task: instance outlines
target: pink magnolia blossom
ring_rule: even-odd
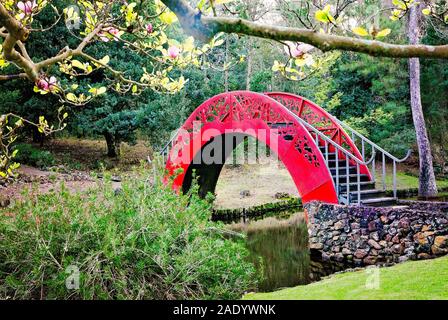
[[[107,38],[108,33],[116,37],[113,38],[114,41],[118,41],[119,34],[119,30],[117,28],[111,27],[106,27],[108,28],[104,28],[100,33],[99,31],[98,35],[103,42],[109,42],[110,40],[108,36]]]
[[[52,75],[49,79],[47,78],[42,78],[38,81],[37,86],[39,89],[45,91],[50,92],[55,90],[56,89],[57,79],[53,76]]]
[[[292,56],[294,58],[298,58],[309,52],[314,49],[314,47],[308,44],[298,42],[296,43],[291,42],[287,42],[287,46],[285,46],[285,50],[287,54]]]
[[[150,23],[146,25],[146,30],[150,35],[153,31],[153,25]]]
[[[37,6],[36,0],[32,0],[34,1],[30,1],[22,2],[23,1],[18,2],[17,6],[21,12],[19,15],[20,19],[22,19],[26,17],[26,16],[30,16],[33,12],[33,11]]]
[[[175,46],[171,46],[170,48],[169,46],[168,52],[168,56],[173,59],[175,59],[179,56],[180,52],[180,49],[179,48]]]

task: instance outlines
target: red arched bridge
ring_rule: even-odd
[[[194,111],[162,151],[169,175],[173,176],[173,188],[185,192],[189,189],[195,176],[198,182],[200,195],[204,196],[209,192],[214,192],[220,173],[227,158],[245,137],[251,136],[268,146],[288,170],[304,203],[315,200],[331,203],[374,205],[390,205],[396,203],[396,164],[405,160],[410,153],[403,159],[398,159],[312,102],[302,97],[286,93],[267,93],[263,94],[245,91],[237,91],[218,95],[206,101]],[[389,193],[386,187],[386,163],[392,163],[393,185]],[[375,180],[380,175],[380,181]]]

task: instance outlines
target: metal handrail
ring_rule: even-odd
[[[172,148],[175,139],[177,138],[179,131],[180,133],[181,128],[179,128],[179,130],[178,128],[173,136],[172,134],[172,136],[168,143],[161,149],[159,153],[163,158],[164,161],[167,161],[169,156],[170,149],[170,145]],[[166,160],[165,158],[166,155]]]
[[[349,206],[350,202],[350,163],[349,158],[356,162],[356,182],[357,186],[356,190],[357,194],[357,201],[358,205],[361,205],[361,183],[360,179],[361,175],[360,166],[367,166],[374,161],[375,157],[375,151],[376,150],[372,149],[372,154],[371,158],[367,161],[360,160],[359,158],[349,151],[331,139],[326,135],[316,128],[301,118],[296,115],[294,115],[299,122],[307,128],[313,131],[316,136],[316,141],[315,142],[318,148],[319,146],[319,138],[324,141],[325,153],[323,153],[324,158],[331,176],[331,171],[328,166],[329,161],[328,144],[332,145],[335,149],[335,161],[336,165],[335,172],[335,176],[336,180],[332,179],[335,187],[336,192],[339,198],[341,196],[340,191],[340,187],[341,185],[339,177],[339,152],[345,153],[346,167],[346,179],[345,183],[346,189],[346,202]]]
[[[408,150],[406,155],[404,158],[400,159],[394,156],[382,148],[360,133],[351,127],[349,125],[333,116],[332,117],[333,119],[351,133],[353,142],[354,144],[356,135],[361,141],[362,156],[364,159],[365,151],[365,143],[372,147],[372,150],[378,150],[382,155],[382,180],[383,192],[387,188],[385,179],[386,177],[386,157],[393,161],[393,194],[394,198],[397,198],[397,170],[396,165],[405,161],[411,156],[413,150]],[[375,162],[373,162],[372,165],[373,180],[375,181],[375,170],[376,172]]]
[[[405,157],[401,159],[399,159],[388,152],[357,131],[344,122],[333,116],[332,117],[335,121],[353,134],[357,136],[363,141],[367,142],[368,144],[387,156],[392,160],[396,161],[398,163],[404,162],[405,161],[409,158],[412,153],[411,149],[407,151],[407,153]],[[353,137],[352,140],[354,140]]]

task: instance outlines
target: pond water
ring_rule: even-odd
[[[308,231],[302,213],[291,214],[288,219],[282,219],[271,217],[256,221],[245,223],[234,224],[230,225],[230,229],[246,233],[246,245],[250,253],[250,260],[255,264],[257,268],[263,275],[263,279],[259,285],[259,291],[264,292],[272,291],[283,288],[306,284],[319,280],[322,276],[327,275],[333,272],[335,267],[325,264],[312,254],[310,254],[308,247]]]

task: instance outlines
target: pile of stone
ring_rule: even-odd
[[[322,256],[322,261],[333,261],[356,267],[377,264],[388,265],[409,260],[426,259],[448,254],[448,203],[407,202],[405,206],[393,208],[381,208],[331,205],[314,202],[305,206],[309,217],[310,249],[318,251]]]

